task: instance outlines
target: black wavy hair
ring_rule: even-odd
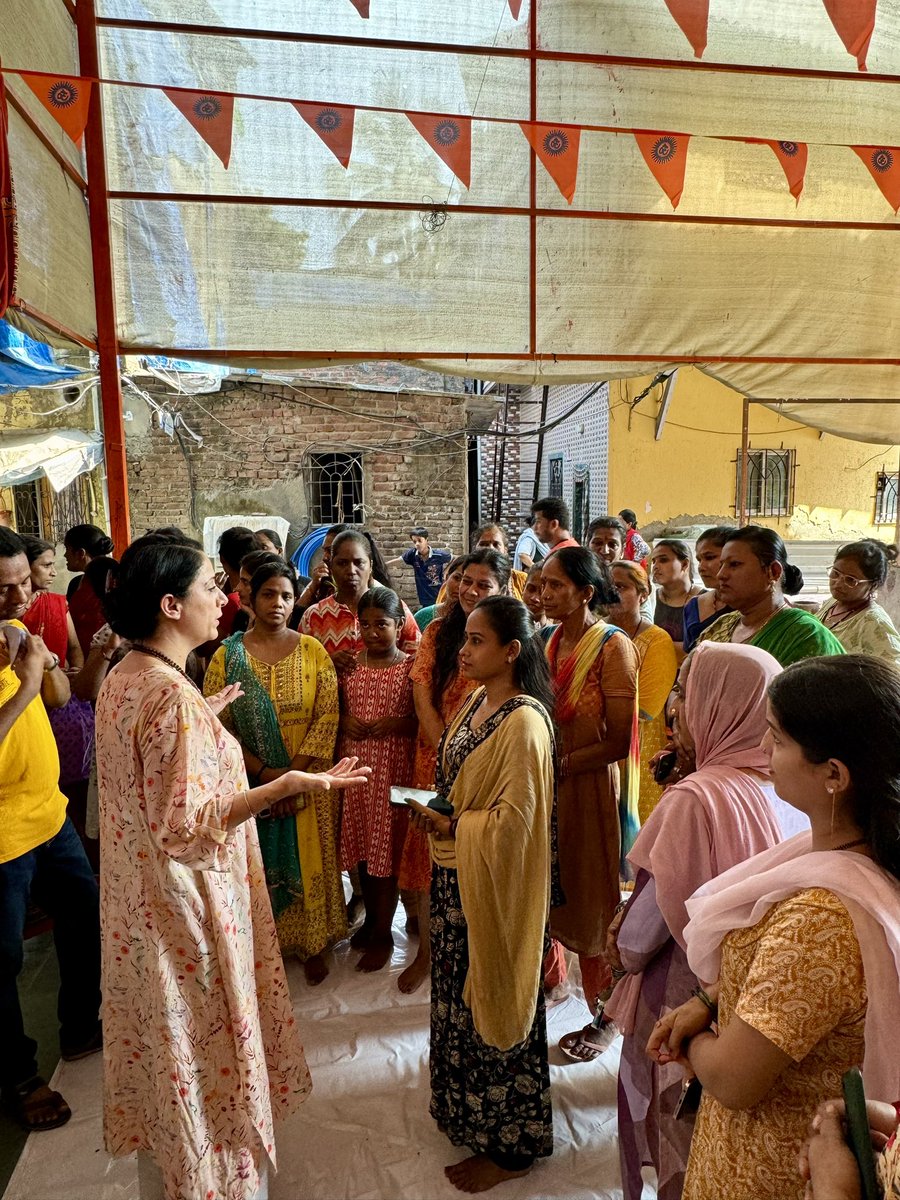
[[[104,604],[109,622],[116,633],[132,642],[153,636],[159,621],[161,600],[167,593],[183,600],[207,560],[201,549],[151,535],[137,540],[128,547],[119,563],[109,559],[113,585],[104,597]]]
[[[9,558],[16,557],[21,554],[27,554],[26,542],[21,536],[11,529],[0,525],[0,558]]]
[[[364,529],[357,527],[348,527],[334,538],[331,547],[332,561],[342,545],[349,541],[355,541],[366,546],[372,569],[372,579],[385,587],[390,587],[390,574],[382,554],[371,533]]]
[[[254,550],[263,548],[257,539],[254,531],[242,526],[236,526],[225,529],[219,537],[217,549],[220,561],[224,567],[238,569],[243,558]]]
[[[698,546],[703,542],[710,542],[721,549],[738,531],[737,527],[722,525],[707,528],[696,538],[695,545]]]
[[[252,578],[262,565],[273,563],[281,563],[285,561],[282,556],[271,551],[265,550],[253,550],[241,559],[240,566]]]
[[[524,604],[512,596],[497,595],[487,597],[479,601],[473,610],[484,614],[501,645],[507,645],[516,639],[521,643],[521,651],[514,664],[513,679],[520,690],[542,704],[552,721],[555,700],[543,640],[535,632],[531,616]]]
[[[585,539],[588,544],[597,530],[601,528],[606,528],[615,529],[619,534],[623,545],[624,545],[627,532],[626,526],[619,516],[605,515],[593,519],[589,524],[585,535]]]
[[[295,599],[299,593],[299,583],[295,567],[279,556],[272,556],[270,552],[262,552],[270,555],[270,560],[263,563],[254,570],[251,581],[251,603],[255,600],[260,588],[272,578],[285,578],[291,583]]]
[[[482,535],[489,530],[496,529],[500,532],[502,542],[505,548],[504,553],[508,555],[509,547],[509,539],[505,529],[497,522],[489,522],[477,527],[472,533],[471,542],[473,549],[479,548],[478,543]],[[492,549],[492,547],[482,547],[482,549]]]
[[[532,516],[543,515],[546,520],[556,520],[562,529],[568,530],[571,525],[571,518],[569,509],[565,502],[559,497],[543,497],[530,506]]]
[[[21,536],[25,546],[25,551],[27,555],[29,564],[33,564],[42,554],[51,551],[55,553],[56,549],[55,544],[45,539],[26,534]]]
[[[729,542],[740,542],[748,545],[763,567],[767,568],[777,561],[782,567],[781,589],[787,595],[796,595],[802,590],[804,583],[802,572],[793,564],[788,562],[786,548],[782,539],[776,531],[757,525],[748,525],[739,529],[729,538]]]
[[[435,639],[435,656],[431,692],[433,705],[439,711],[444,690],[458,669],[457,657],[464,641],[467,615],[458,603],[452,606],[447,614],[440,620]],[[505,592],[508,586],[511,570],[511,563],[509,558],[492,549],[484,548],[465,556],[462,563],[463,570],[471,565],[486,566],[497,580],[501,594]]]
[[[856,563],[867,579],[877,588],[883,586],[888,576],[889,565],[898,560],[898,546],[874,539],[861,539],[861,540],[841,546],[835,555],[835,559],[850,558]]]
[[[83,550],[92,557],[107,556],[111,555],[114,550],[114,542],[103,530],[92,524],[79,524],[72,527],[65,533],[63,541],[66,548]]]
[[[854,820],[864,834],[876,863],[900,880],[900,671],[885,661],[864,655],[838,655],[809,658],[789,666],[769,684],[768,696],[779,725],[790,738],[799,744],[807,761],[820,764],[835,758],[847,767],[851,780],[851,803]]]
[[[381,610],[398,625],[398,635],[405,621],[405,613],[402,602],[397,594],[393,589],[382,586],[372,586],[358,602],[357,615],[360,619],[364,611],[373,610]]]
[[[568,579],[578,587],[592,586],[594,592],[587,607],[593,612],[619,603],[619,596],[614,584],[610,568],[606,563],[599,561],[589,549],[582,547],[566,547],[554,552],[551,560],[560,566]]]
[[[284,547],[282,539],[276,530],[269,528],[257,530],[257,534],[266,536],[272,544],[276,546],[279,554],[282,554]]]

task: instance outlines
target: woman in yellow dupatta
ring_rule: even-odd
[[[241,685],[244,695],[230,704],[220,718],[240,739],[249,776],[264,784],[292,769],[320,771],[332,764],[339,720],[337,677],[327,652],[315,639],[293,632],[288,626],[298,588],[294,568],[282,561],[261,566],[252,578],[251,605],[256,619],[252,632],[234,634],[215,652],[203,683],[208,696],[235,682]],[[295,954],[303,963],[308,983],[321,983],[328,971],[321,953],[348,930],[337,853],[338,815],[332,792],[315,793],[294,815],[292,805],[273,804],[269,816],[256,819],[282,955]]]
[[[565,903],[551,911],[551,934],[566,948],[578,954],[586,1003],[597,1015],[592,1023],[563,1037],[559,1047],[574,1061],[593,1061],[617,1035],[612,1023],[602,1021],[602,1005],[612,989],[612,976],[603,954],[606,932],[620,898],[620,858],[629,851],[637,832],[638,771],[629,772],[631,787],[620,799],[618,760],[638,754],[638,654],[627,635],[600,619],[597,610],[619,602],[609,568],[585,548],[571,547],[554,551],[542,566],[542,598],[547,616],[560,624],[546,646],[556,697],[555,715],[560,739],[558,818],[560,881]]]
[[[551,852],[554,779],[552,725],[547,711],[553,700],[542,644],[533,634],[530,616],[521,601],[496,595],[478,603],[468,618],[460,663],[467,676],[481,685],[451,720],[439,746],[437,785],[452,809],[452,817],[415,804],[413,822],[430,833],[434,869],[432,879],[431,1114],[454,1145],[470,1147],[473,1156],[444,1169],[449,1181],[462,1192],[482,1191],[530,1170],[536,1159],[552,1154],[553,1134],[542,975],[542,964],[551,891]]]

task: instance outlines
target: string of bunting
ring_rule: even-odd
[[[875,27],[877,0],[822,0],[826,13],[848,53],[855,57],[859,71],[866,71],[866,57]],[[662,0],[666,7],[693,49],[696,58],[701,58],[707,46],[710,0]],[[370,18],[370,0],[349,0],[361,17],[366,19]],[[514,22],[519,20],[523,0],[506,0]]]
[[[348,168],[352,153],[356,111],[404,113],[420,135],[467,189],[471,183],[472,120],[498,124],[517,124],[566,201],[571,205],[576,192],[581,133],[592,132],[633,136],[644,161],[675,209],[683,192],[690,134],[564,123],[518,122],[508,118],[476,118],[454,114],[433,114],[373,106],[353,106],[255,96],[277,103],[289,102],[344,168]],[[232,144],[234,102],[241,94],[175,88],[122,81],[92,79],[0,68],[3,74],[18,74],[76,145],[81,145],[93,83],[162,91],[228,169]],[[896,214],[900,208],[900,147],[850,144]],[[725,137],[712,138],[770,147],[782,167],[791,194],[799,203],[808,163],[809,144],[799,141]]]

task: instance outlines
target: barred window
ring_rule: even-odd
[[[313,524],[363,523],[364,511],[362,454],[335,452],[331,453],[314,453],[309,456],[310,516]]]
[[[563,455],[559,454],[550,455],[549,466],[548,495],[553,497],[562,498],[563,494]]]
[[[880,472],[877,476],[876,483],[874,524],[895,524],[897,519],[898,493],[898,481],[900,477],[897,473],[890,474],[885,472]]]
[[[769,516],[789,516],[793,509],[796,454],[795,450],[763,450],[749,451],[748,461],[747,517]],[[735,512],[741,512],[742,488],[742,452],[738,450],[737,459]]]

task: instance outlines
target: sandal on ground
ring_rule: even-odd
[[[563,1054],[573,1062],[593,1062],[609,1048],[619,1035],[619,1030],[611,1021],[605,1021],[599,1030],[592,1024],[588,1024],[582,1029],[566,1035],[561,1039],[558,1045]]]
[[[39,1132],[55,1129],[67,1123],[71,1117],[71,1110],[59,1092],[49,1089],[46,1081],[41,1077],[36,1075],[21,1084],[3,1091],[3,1105],[11,1117],[23,1128],[29,1132]],[[40,1113],[48,1114],[42,1119]]]

